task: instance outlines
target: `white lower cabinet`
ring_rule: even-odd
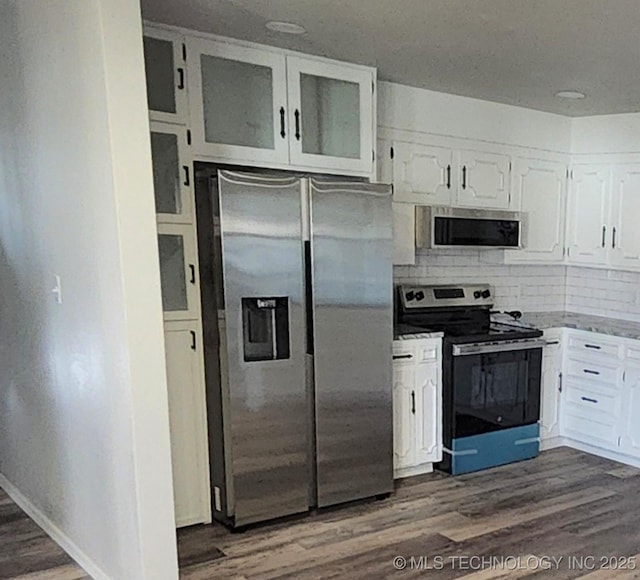
[[[204,380],[200,325],[198,321],[165,322],[165,341],[171,444],[173,481],[176,527],[208,522],[211,518],[208,469],[209,469]]]
[[[540,436],[542,441],[550,440],[559,436],[560,399],[562,390],[562,339],[563,333],[562,329],[550,329],[543,332],[546,343],[543,353],[541,384],[540,427]]]
[[[640,460],[640,341],[581,331],[568,330],[566,335],[563,368],[562,392],[560,406],[560,436],[567,441],[589,446],[589,450],[608,452],[612,458],[637,464]]]
[[[442,460],[442,375],[441,339],[418,339],[393,341],[393,394],[394,416],[394,470],[396,478],[427,472],[432,469],[432,463]]]

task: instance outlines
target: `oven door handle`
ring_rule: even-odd
[[[513,342],[470,344],[453,345],[452,356],[465,356],[489,353],[513,351],[536,349],[544,347],[546,342],[544,339],[529,339]]]

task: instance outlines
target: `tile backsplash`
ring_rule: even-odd
[[[566,309],[571,311],[635,321],[640,321],[640,273],[632,272],[626,272],[569,266],[567,270],[566,299]]]
[[[504,265],[504,252],[500,250],[418,250],[415,266],[394,266],[394,282],[400,283],[445,284],[468,283],[491,283],[495,288],[495,309],[518,309],[526,312],[563,310],[629,320],[640,321],[640,273],[615,271],[573,266]]]
[[[416,257],[416,266],[394,266],[394,279],[396,283],[446,284],[467,283],[491,283],[495,289],[495,308],[500,310],[509,309],[517,309],[525,311],[541,311],[564,310],[565,304],[566,266],[504,265],[504,252],[500,250],[441,250],[419,250]]]

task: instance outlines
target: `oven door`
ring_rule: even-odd
[[[519,343],[484,345],[453,345],[452,360],[453,438],[465,437],[512,427],[536,423],[539,419],[542,352],[543,341],[535,339]]]

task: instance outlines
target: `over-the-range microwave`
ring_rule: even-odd
[[[416,248],[462,248],[466,247],[494,249],[504,248],[511,249],[517,249],[525,247],[526,214],[517,212],[426,206],[416,206]]]

